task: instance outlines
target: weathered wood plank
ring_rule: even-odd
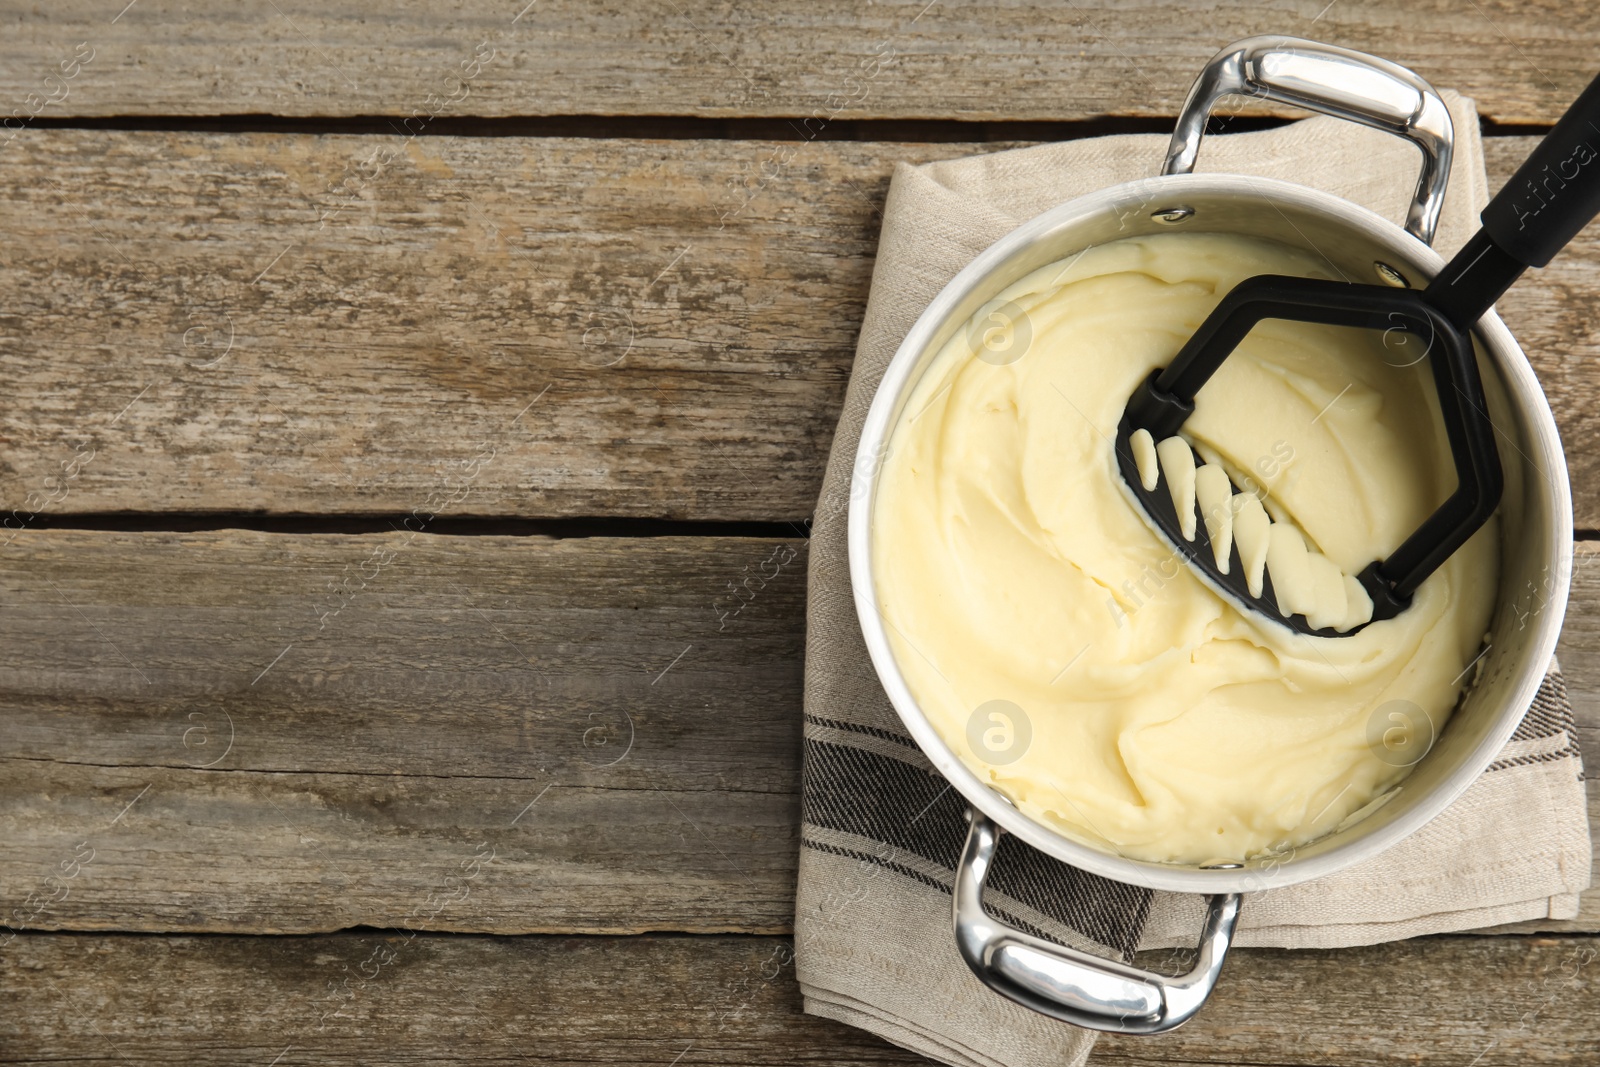
[[[796,861],[804,545],[740,539],[582,539],[381,535],[165,534],[27,531],[0,558],[0,843],[0,922],[38,929],[263,932],[315,932],[360,925],[509,933],[661,930],[779,932],[790,929]],[[1588,753],[1600,749],[1600,544],[1585,543],[1562,653]],[[1532,924],[1541,930],[1600,931],[1600,892],[1588,893],[1578,920]],[[1600,789],[1590,780],[1591,820],[1600,842]],[[493,850],[494,861],[468,883],[463,868]]]
[[[1105,114],[1172,115],[1201,64],[1228,41],[1258,33],[1289,33],[1363,49],[1410,65],[1426,77],[1475,96],[1486,114],[1507,122],[1551,121],[1588,81],[1600,39],[1600,16],[1586,6],[1487,0],[1465,7],[1436,1],[1398,7],[1378,0],[1345,0],[1333,5],[1285,0],[1231,0],[1207,5],[1202,20],[1182,4],[1094,0],[1062,6],[1039,0],[1001,5],[905,0],[861,7],[836,0],[685,7],[668,1],[625,5],[549,0],[534,4],[466,0],[445,7],[416,0],[387,4],[285,0],[266,5],[187,5],[174,0],[137,0],[136,4],[57,0],[47,10],[12,1],[0,9],[0,96],[23,115],[410,114],[808,116],[857,118],[1066,119]],[[58,77],[80,43],[91,58],[70,80]]]
[[[801,520],[813,510],[870,280],[879,206],[893,162],[963,155],[986,146],[429,138],[257,136],[50,131],[19,135],[6,158],[13,193],[0,204],[1,375],[12,399],[0,408],[0,509],[13,529],[40,512],[174,511],[561,516],[605,515],[703,519]],[[1596,364],[1600,235],[1592,235],[1508,296],[1505,311],[1547,385],[1572,458],[1579,526],[1600,528],[1600,380]],[[1533,141],[1514,137],[1490,142],[1495,179],[1502,180]],[[387,153],[375,178],[348,166]]]
[[[1600,529],[1600,396],[1600,281],[1600,226],[1593,226],[1542,270],[1530,272],[1499,301],[1498,308],[1537,371],[1561,431],[1573,488],[1575,519],[1581,529]],[[1535,145],[1533,138],[1486,138],[1486,160],[1491,190],[1499,190]]]
[[[302,931],[369,925],[519,932],[546,930],[788,930],[798,847],[798,768],[804,543],[746,539],[567,540],[383,535],[29,533],[0,555],[6,655],[0,666],[0,923],[47,928]],[[494,862],[468,884],[462,871],[491,852]]]
[[[904,1064],[925,1061],[857,1030],[802,1014],[786,939],[745,937],[505,938],[349,934],[306,938],[171,937],[24,935],[0,949],[0,986],[7,992],[7,1010],[0,1019],[0,1062],[110,1064],[151,1062],[321,1064],[513,1060],[554,1066],[620,1062],[668,1065],[793,1063]],[[1332,952],[1238,951],[1230,957],[1212,1001],[1180,1031],[1158,1038],[1102,1038],[1090,1060],[1096,1064],[1399,1065],[1439,1059],[1484,1066],[1582,1063],[1600,1041],[1600,939],[1449,937]]]
[[[7,159],[13,194],[0,203],[1,375],[13,393],[0,415],[0,504],[21,524],[35,511],[261,510],[275,512],[658,516],[682,518],[802,518],[811,512],[855,342],[891,158],[961,154],[961,147],[782,146],[731,142],[676,143],[140,134],[51,130],[19,136]],[[758,167],[775,152],[795,152],[778,188],[763,189]],[[374,179],[351,167],[377,152],[394,156]]]

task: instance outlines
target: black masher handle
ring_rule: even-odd
[[[1425,290],[1424,297],[1461,329],[1470,329],[1527,267],[1542,268],[1600,212],[1600,79],[1597,75],[1480,215],[1482,227]]]

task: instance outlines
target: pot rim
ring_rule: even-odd
[[[897,402],[919,368],[921,357],[954,309],[1017,252],[1063,227],[1133,199],[1149,205],[1176,195],[1256,194],[1306,209],[1387,244],[1425,268],[1429,278],[1444,266],[1441,256],[1417,238],[1372,211],[1320,190],[1273,178],[1209,173],[1165,175],[1125,182],[1074,198],[1029,220],[988,247],[952,278],[916,320],[885,369],[864,422],[852,472],[847,535],[852,593],[865,642],[875,670],[900,719],[937,771],[974,807],[1025,842],[1070,865],[1113,880],[1159,890],[1213,894],[1268,890],[1322,877],[1375,856],[1426,825],[1476,781],[1511,736],[1536,693],[1559,636],[1567,600],[1572,558],[1572,506],[1564,453],[1548,402],[1522,350],[1493,309],[1484,316],[1474,331],[1507,385],[1508,399],[1521,410],[1546,465],[1553,516],[1548,551],[1555,586],[1538,620],[1525,662],[1538,668],[1523,669],[1495,724],[1449,775],[1404,813],[1366,833],[1312,855],[1267,865],[1209,870],[1119,857],[1067,836],[1019,811],[1007,798],[977,777],[943,740],[919,708],[896,663],[876,602],[871,523],[882,449],[892,435]]]

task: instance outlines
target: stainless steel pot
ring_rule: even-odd
[[[1176,228],[1269,238],[1326,256],[1351,278],[1367,280],[1396,273],[1415,284],[1432,277],[1444,264],[1430,247],[1450,169],[1452,132],[1447,108],[1428,84],[1406,69],[1360,53],[1292,38],[1257,36],[1224,49],[1201,73],[1182,109],[1162,175],[1101,190],[1047,211],[995,243],[958,274],[921,315],[890,362],[864,425],[853,479],[848,534],[851,574],[862,631],[880,680],[911,735],[968,804],[971,830],[955,876],[954,921],[958,949],[979,978],[1001,994],[1050,1016],[1097,1029],[1149,1034],[1171,1029],[1194,1015],[1213,987],[1231,939],[1242,895],[1331,874],[1381,853],[1437,816],[1481,774],[1511,735],[1536,692],[1560,632],[1570,579],[1572,514],[1565,460],[1548,404],[1522,350],[1494,312],[1478,323],[1479,359],[1505,471],[1500,589],[1488,646],[1477,678],[1434,745],[1388,802],[1364,819],[1290,854],[1219,867],[1168,865],[1128,859],[1067,837],[1018,811],[968,767],[935,731],[913,698],[892,653],[876,600],[872,516],[883,451],[920,374],[948,338],[1000,291],[1033,270],[1103,242]],[[1065,863],[1108,878],[1149,888],[1211,895],[1198,961],[1190,974],[1169,979],[1052,943],[1002,925],[983,911],[982,893],[1002,829]],[[1422,149],[1423,167],[1404,229],[1338,197],[1287,182],[1252,177],[1191,174],[1208,116],[1218,100],[1233,93],[1264,98],[1360,122],[1410,138]]]

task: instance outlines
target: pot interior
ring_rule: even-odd
[[[1477,676],[1452,717],[1413,772],[1357,822],[1285,855],[1259,856],[1237,868],[1219,870],[1130,860],[1067,837],[1022,815],[994,790],[954,765],[960,762],[949,750],[928,753],[965,796],[1008,830],[1069,863],[1118,879],[1157,888],[1204,892],[1260,890],[1320,876],[1375,854],[1435,816],[1482,772],[1509,737],[1534,694],[1554,647],[1564,611],[1571,559],[1571,509],[1564,458],[1549,410],[1525,357],[1499,319],[1491,313],[1477,330],[1479,360],[1505,477],[1499,591],[1487,650],[1473,669]],[[1073,255],[1087,247],[1132,236],[1173,232],[1217,232],[1272,239],[1319,255],[1352,281],[1381,282],[1377,262],[1397,270],[1414,286],[1422,286],[1443,264],[1435,253],[1393,224],[1336,197],[1283,182],[1223,175],[1181,175],[1127,183],[1068,203],[1035,219],[999,242],[953,280],[908,336],[881,388],[895,392],[881,436],[886,441],[922,371],[948,338],[999,291],[1038,268]],[[903,683],[884,677],[898,709],[928,750],[932,730],[919,730]],[[857,462],[857,480],[867,479],[864,514],[870,517],[877,464]],[[878,447],[870,418],[861,451]]]

